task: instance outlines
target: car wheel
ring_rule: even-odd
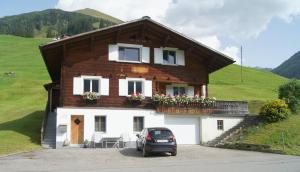
[[[142,153],[143,157],[147,157],[148,155],[148,154],[145,149],[145,147],[143,147]]]
[[[173,151],[175,152],[171,152],[171,156],[176,156],[177,155],[177,151]]]

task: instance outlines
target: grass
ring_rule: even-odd
[[[0,139],[0,155],[16,152],[40,149],[40,130],[45,108],[47,95],[43,87],[44,84],[50,82],[49,76],[37,46],[50,40],[46,39],[26,38],[4,35],[0,35]],[[277,97],[277,89],[279,85],[287,81],[287,79],[280,77],[269,72],[260,71],[249,68],[244,68],[244,83],[240,82],[239,74],[240,68],[236,65],[232,65],[210,75],[209,92],[210,96],[214,96],[218,99],[243,100],[251,100],[249,107],[254,112],[260,107],[262,102]],[[17,77],[8,77],[3,74],[6,72],[15,72]]]
[[[32,150],[40,148],[40,133],[41,123],[43,118],[46,99],[46,93],[43,87],[44,84],[50,81],[43,60],[39,54],[38,45],[47,42],[47,39],[37,39],[16,37],[14,36],[0,35],[0,139],[0,155],[15,152]],[[8,77],[3,74],[7,72],[16,72],[16,77]]]
[[[270,145],[272,150],[280,150],[287,154],[295,155],[299,155],[300,156],[300,120],[300,115],[291,115],[288,119],[275,123],[267,124],[263,124],[259,126],[248,128],[246,132],[239,141],[239,143],[254,144],[259,144]]]

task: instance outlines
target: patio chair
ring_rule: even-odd
[[[96,149],[96,145],[97,143],[101,144],[101,148],[103,148],[103,140],[102,142],[103,137],[101,133],[94,133],[92,137],[93,144],[92,144],[94,149],[95,147]]]

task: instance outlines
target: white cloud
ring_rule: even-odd
[[[233,40],[239,44],[240,41],[251,38],[255,38],[266,29],[268,25],[273,18],[278,18],[290,23],[296,15],[300,14],[300,0],[150,0],[112,0],[108,1],[100,0],[59,0],[56,7],[61,9],[70,11],[85,8],[92,8],[103,12],[126,21],[138,18],[147,15],[153,19],[163,23],[203,43],[232,57],[239,63],[239,48],[235,45],[223,45],[219,38],[224,37],[228,39]]]
[[[72,11],[85,8],[92,8],[126,21],[139,18],[146,15],[151,17],[156,20],[160,21],[163,18],[171,0],[134,0],[79,0],[59,0],[56,6],[58,8],[69,11]]]

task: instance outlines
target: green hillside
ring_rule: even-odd
[[[275,73],[282,76],[289,78],[293,78],[300,79],[300,51],[299,51],[291,57],[276,68],[272,71]]]
[[[75,12],[91,16],[103,19],[109,21],[110,21],[117,24],[123,23],[123,21],[121,20],[106,14],[96,10],[88,8],[85,8],[85,9],[74,11]]]
[[[45,107],[46,99],[47,94],[43,88],[43,84],[49,82],[49,78],[43,60],[39,54],[38,45],[39,45],[48,41],[48,39],[40,39],[24,38],[12,36],[5,36],[1,35],[0,38],[0,139],[0,154],[4,154],[21,151],[26,151],[40,148],[39,143],[41,122],[43,117],[43,111]],[[4,74],[7,72],[15,72],[16,76],[14,77],[9,77]]]
[[[69,12],[57,9],[48,9],[48,10],[26,13],[18,15],[0,18],[0,34],[8,34],[25,37],[47,37],[51,38],[56,37],[63,35],[73,35],[105,27],[113,25],[120,23],[120,20],[117,19],[96,11],[92,11],[87,9],[76,12]]]
[[[231,65],[210,75],[209,92],[209,96],[213,96],[219,99],[242,100],[259,100],[263,101],[277,98],[278,86],[287,81],[287,79],[278,75],[273,74],[272,72],[246,67],[243,68],[243,82],[241,82],[240,73],[240,66],[236,65]]]
[[[43,117],[43,113],[46,103],[46,92],[43,87],[43,84],[50,82],[49,76],[37,46],[50,40],[48,39],[40,39],[26,38],[11,36],[0,35],[0,139],[0,154],[5,154],[14,152],[31,150],[40,148],[40,129]],[[258,100],[263,101],[277,97],[277,87],[287,80],[269,72],[261,71],[249,68],[245,68],[244,73],[244,83],[241,83],[239,77],[239,67],[236,65],[232,65],[211,75],[210,78],[209,92],[210,96],[214,96],[218,99],[253,100]],[[4,75],[8,72],[15,72],[16,77],[11,77]]]

